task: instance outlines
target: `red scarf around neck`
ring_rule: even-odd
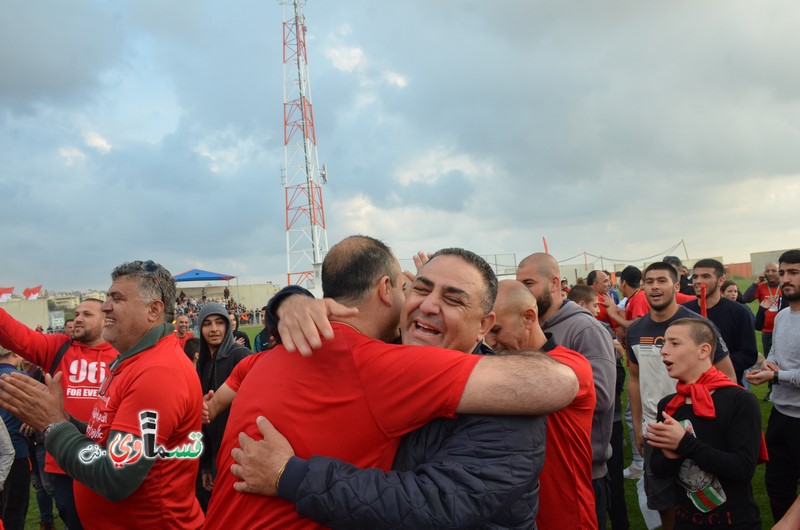
[[[731,380],[713,365],[709,370],[702,374],[700,378],[694,383],[688,384],[678,381],[676,389],[677,393],[667,404],[664,412],[672,417],[679,407],[685,404],[687,396],[691,398],[693,411],[696,416],[709,419],[716,419],[716,412],[711,393],[715,389],[740,385]],[[767,450],[764,438],[762,433],[759,459],[759,463],[767,462],[768,458]]]
[[[670,416],[674,414],[677,409],[685,403],[687,397],[691,398],[694,414],[701,418],[716,419],[715,407],[711,395],[711,391],[720,388],[732,386],[739,386],[714,366],[712,366],[709,370],[702,374],[696,382],[691,384],[687,384],[679,381],[676,388],[677,393],[666,406],[665,411]]]

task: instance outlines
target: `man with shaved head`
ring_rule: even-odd
[[[498,352],[526,350],[542,350],[554,359],[572,368],[578,378],[579,384],[578,394],[569,406],[548,416],[545,463],[540,479],[540,509],[536,521],[539,528],[545,529],[568,528],[595,528],[597,524],[592,483],[592,453],[591,436],[592,420],[596,399],[591,366],[588,360],[580,354],[556,344],[550,336],[541,330],[538,320],[536,298],[522,283],[512,280],[504,280],[499,283],[498,295],[493,308],[496,318],[495,324],[486,338],[487,343]]]
[[[616,378],[616,360],[612,337],[595,316],[575,303],[561,298],[560,271],[558,264],[551,254],[543,253],[534,253],[522,260],[517,269],[516,280],[522,283],[534,296],[539,308],[538,320],[543,331],[551,334],[555,343],[580,353],[591,363],[595,387],[596,401],[591,434],[593,459],[592,476],[595,493],[598,528],[605,528],[608,504],[609,488],[607,463],[612,454],[610,443],[612,433]]]

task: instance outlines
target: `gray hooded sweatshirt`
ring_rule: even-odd
[[[591,439],[593,456],[592,473],[593,480],[604,477],[607,473],[607,462],[612,453],[610,442],[613,424],[616,376],[616,358],[612,339],[609,333],[599,321],[587,310],[572,301],[565,301],[557,312],[540,326],[546,333],[550,333],[557,344],[580,353],[587,358],[592,367],[596,393],[596,405],[592,423]]]
[[[197,368],[201,383],[202,391],[204,395],[210,390],[216,391],[227,379],[237,364],[246,356],[252,354],[250,350],[235,343],[232,334],[232,328],[227,309],[220,303],[207,303],[201,310],[198,319],[200,331],[200,347]],[[201,469],[205,472],[213,472],[216,467],[215,460],[227,422],[229,411],[225,411],[217,416],[209,425],[203,425],[203,431],[205,447],[201,460]],[[224,318],[227,327],[224,338],[218,349],[213,357],[202,332],[202,326],[205,319],[213,315],[218,315]]]

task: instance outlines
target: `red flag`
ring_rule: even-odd
[[[0,287],[0,302],[10,299],[12,294],[13,294],[14,288],[15,287]]]
[[[703,282],[700,285],[701,292],[700,295],[700,305],[701,315],[706,318],[708,318],[707,309],[706,290],[706,286]]]
[[[27,288],[23,291],[23,295],[25,299],[30,300],[36,300],[42,288],[42,284],[37,286],[32,288]]]

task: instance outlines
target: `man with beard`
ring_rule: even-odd
[[[657,407],[660,400],[666,396],[675,392],[676,381],[671,379],[664,366],[660,352],[666,330],[673,321],[682,318],[703,318],[677,303],[676,298],[679,286],[677,272],[671,264],[656,261],[644,270],[644,289],[651,311],[632,324],[626,334],[627,349],[630,365],[629,392],[633,421],[636,450],[644,456],[645,486],[648,508],[660,511],[663,530],[673,530],[675,522],[675,508],[678,493],[673,479],[658,479],[653,475],[649,464],[652,447],[643,445],[643,434],[647,424],[656,422]],[[715,328],[717,336],[717,345],[712,357],[714,365],[735,382],[734,369],[724,344]]]
[[[175,325],[175,335],[182,349],[185,348],[186,341],[190,338],[195,336],[193,334],[189,329],[190,324],[189,317],[185,315],[181,315],[176,318]]]
[[[771,262],[765,265],[764,272],[758,283],[754,282],[742,295],[742,302],[747,303],[757,300],[759,301],[759,313],[763,313],[764,321],[761,328],[762,338],[763,352],[766,357],[769,354],[772,342],[772,334],[774,326],[775,317],[780,310],[780,300],[782,295],[781,282],[778,269],[778,264]]]
[[[705,285],[706,317],[715,324],[729,352],[736,374],[736,381],[741,384],[744,371],[756,363],[758,354],[753,326],[753,315],[749,308],[722,296],[720,288],[725,280],[724,266],[717,259],[701,259],[694,264],[692,275],[692,282],[698,299],[682,304],[699,315],[701,311],[700,300],[702,296],[703,285]]]
[[[297,513],[329,526],[352,528],[408,528],[467,526],[490,523],[506,528],[531,528],[537,507],[538,471],[542,465],[542,419],[459,415],[457,419],[433,420],[403,438],[391,472],[376,468],[359,470],[343,461],[309,455],[308,444],[298,437],[296,424],[279,426],[281,412],[276,410],[271,418],[303,458],[293,457],[293,447],[263,418],[259,418],[260,442],[239,434],[242,449],[234,449],[234,474],[245,481],[234,486],[238,492],[280,496],[296,503]],[[496,276],[485,261],[464,249],[445,249],[433,255],[417,276],[405,301],[400,290],[396,316],[381,314],[364,302],[357,303],[360,321],[340,316],[331,320],[349,321],[359,330],[367,326],[365,319],[382,323],[387,339],[396,336],[398,318],[404,343],[412,346],[371,344],[371,350],[397,351],[396,368],[359,380],[368,388],[375,382],[393,389],[390,395],[371,400],[371,421],[385,422],[408,408],[406,404],[389,413],[384,402],[399,399],[395,394],[412,392],[416,410],[428,408],[431,400],[439,400],[432,387],[442,384],[442,376],[427,379],[423,389],[416,381],[397,388],[393,372],[419,371],[421,362],[438,364],[451,357],[456,362],[478,363],[468,381],[482,386],[481,363],[512,367],[505,362],[526,361],[511,371],[502,370],[503,386],[523,394],[543,392],[562,404],[552,407],[528,396],[516,396],[513,408],[496,408],[506,391],[482,393],[477,407],[460,402],[458,412],[546,413],[567,404],[575,395],[571,383],[568,400],[562,402],[562,388],[544,389],[556,364],[542,354],[512,355],[501,357],[463,355],[468,352],[483,352],[482,339],[495,320],[490,308],[496,293]],[[330,250],[323,265],[323,289],[326,295],[338,294],[338,302],[354,303],[341,295],[342,289],[372,292],[373,279],[360,288],[350,277],[377,259],[348,248],[364,236],[347,239]],[[314,364],[325,361],[326,349],[339,339],[353,336],[337,321],[328,324],[336,331],[332,339],[318,344],[298,379],[312,378]],[[263,384],[256,371],[266,361],[285,354],[279,346],[255,364],[240,388],[252,383]],[[375,449],[363,442],[350,461],[366,468],[363,455]],[[522,388],[514,381],[528,372],[529,360],[536,376]],[[281,305],[281,329],[286,330],[288,300]],[[227,499],[213,498],[208,520],[211,525],[215,502],[225,503]],[[392,269],[402,285],[402,273],[393,257]],[[352,436],[342,430],[336,439]],[[560,369],[576,377],[569,368],[559,365]],[[246,403],[239,395],[233,404]],[[309,298],[293,297],[305,303]],[[326,304],[326,300],[307,303]],[[272,499],[268,505],[280,506]],[[308,522],[303,527],[318,527]],[[472,392],[466,387],[465,398]]]
[[[87,298],[76,307],[71,336],[64,334],[44,334],[35,332],[0,309],[0,345],[18,354],[52,375],[62,371],[61,385],[64,397],[64,408],[70,416],[84,422],[89,421],[94,402],[108,367],[118,353],[102,336],[104,318],[102,313],[100,300]],[[73,480],[56,463],[49,451],[45,458],[45,469],[53,486],[57,508],[66,525],[71,529],[82,529],[81,522],[76,509],[73,491]]]
[[[610,492],[607,464],[612,454],[610,442],[613,428],[613,422],[616,378],[616,357],[611,335],[591,313],[574,302],[561,299],[560,272],[557,262],[549,253],[535,253],[521,260],[517,270],[516,280],[524,284],[532,293],[536,299],[539,310],[538,320],[543,331],[551,334],[556,344],[580,353],[589,360],[592,368],[596,397],[596,402],[592,425],[592,475],[598,524],[599,528],[604,528]]]
[[[797,496],[797,487],[800,476],[800,383],[800,250],[789,250],[779,257],[779,274],[782,284],[783,297],[790,302],[789,308],[780,311],[775,319],[775,323],[772,348],[760,371],[750,371],[746,378],[751,384],[773,383],[771,399],[774,406],[768,422],[766,435],[769,457],[766,468],[765,483],[771,506],[773,517],[776,522],[783,517]]]

